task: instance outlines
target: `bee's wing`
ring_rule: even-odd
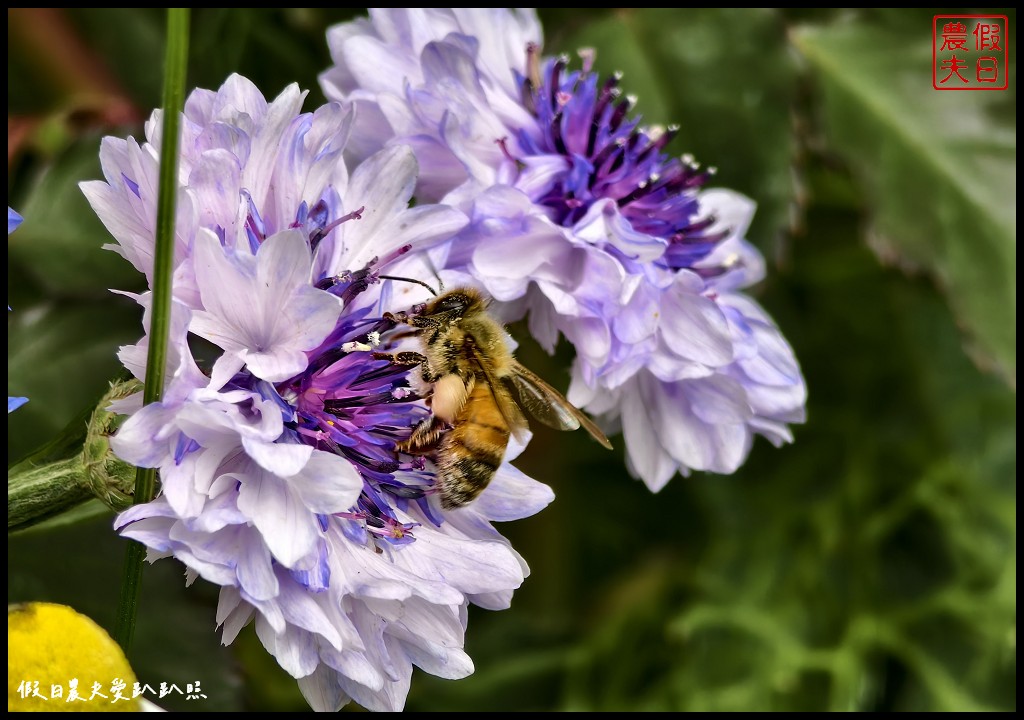
[[[527,439],[525,434],[529,427],[528,423],[508,388],[493,374],[487,361],[479,355],[479,351],[475,344],[467,342],[464,346],[467,352],[471,353],[475,364],[484,376],[498,409],[509,428],[511,434],[521,443],[525,443]]]
[[[559,430],[576,430],[582,425],[594,439],[608,449],[613,448],[605,435],[585,414],[570,403],[560,393],[523,365],[515,361],[510,385],[514,388],[522,405],[535,417],[544,424]]]

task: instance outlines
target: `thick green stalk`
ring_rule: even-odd
[[[144,404],[159,401],[163,391],[171,311],[176,212],[179,128],[180,115],[184,101],[189,35],[189,8],[169,8],[164,80],[160,178],[156,231],[156,247],[152,279],[151,322],[144,393]],[[136,542],[131,542],[127,551],[118,610],[117,639],[127,653],[134,633],[145,548]],[[137,504],[151,501],[156,493],[156,469],[138,468],[133,501]]]
[[[23,472],[16,472],[13,480],[9,471],[8,509],[9,531],[24,528],[70,509],[92,498],[93,494],[82,466],[81,457],[76,457],[51,463],[41,467],[26,467]]]
[[[85,422],[81,417],[73,421],[58,438],[8,470],[8,532],[15,532],[29,529],[65,513],[95,497],[112,510],[119,511],[128,507],[132,500],[135,468],[115,456],[110,447],[109,439],[117,430],[123,418],[107,409],[111,403],[137,393],[142,385],[135,379],[124,382],[114,382]],[[69,446],[79,450],[75,455],[67,458]]]

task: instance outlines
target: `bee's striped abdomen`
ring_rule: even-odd
[[[438,456],[438,471],[437,480],[440,490],[442,506],[446,509],[458,507],[474,500],[490,481],[502,461],[510,436],[510,431],[488,384],[483,382],[477,382],[449,432],[444,436]]]

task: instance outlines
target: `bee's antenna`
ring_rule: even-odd
[[[435,297],[439,294],[431,286],[421,280],[396,276],[384,275],[383,274],[378,276],[379,278],[397,281],[403,281],[418,284],[426,288]]]
[[[439,291],[444,291],[444,285],[442,280],[437,269],[434,265],[431,258],[428,254],[423,254],[423,258],[425,261],[429,269],[437,281],[439,286]]]

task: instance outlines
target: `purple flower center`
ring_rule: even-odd
[[[357,541],[380,540],[396,545],[412,542],[414,524],[400,522],[395,509],[407,510],[410,503],[418,505],[424,515],[439,526],[443,520],[426,501],[433,488],[434,474],[426,470],[422,458],[400,461],[395,444],[409,436],[412,428],[429,413],[415,402],[422,398],[408,385],[409,368],[371,357],[381,335],[395,328],[395,322],[371,313],[372,307],[343,313],[332,333],[310,354],[306,371],[279,384],[260,380],[244,370],[231,381],[233,386],[252,390],[277,403],[284,415],[286,431],[281,441],[305,444],[345,457],[360,471],[364,486],[356,506],[336,516],[345,520],[345,532]],[[411,249],[406,245],[385,258],[371,260],[365,268],[319,279],[316,286],[345,300],[346,309],[359,294],[380,280],[379,271]],[[291,227],[303,229],[313,250],[336,227],[346,221],[359,219],[363,208],[330,222],[329,205],[322,201],[310,208],[302,204]],[[250,244],[257,249],[267,235],[263,222],[251,201],[246,226]]]
[[[660,263],[670,268],[689,268],[709,254],[728,232],[711,230],[716,218],[701,215],[697,192],[714,172],[711,168],[703,170],[688,157],[676,158],[662,152],[678,131],[673,126],[663,131],[641,127],[639,116],[629,116],[633,101],[621,93],[619,74],[602,81],[590,70],[592,57],[585,54],[583,70],[569,71],[566,57],[552,58],[541,67],[536,46],[527,48],[531,78],[520,78],[524,105],[536,115],[540,136],[521,128],[517,135],[519,146],[530,156],[562,155],[566,169],[531,199],[547,208],[553,221],[569,228],[583,218],[593,203],[605,199],[613,200],[634,230],[664,239],[668,244]]]

